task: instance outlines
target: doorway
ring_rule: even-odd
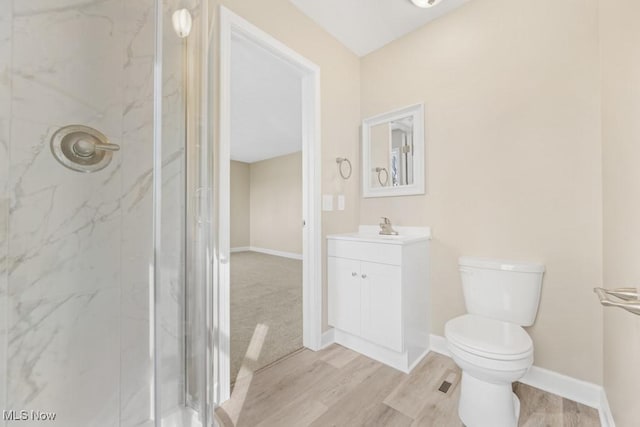
[[[217,271],[214,291],[217,296],[218,364],[218,404],[229,398],[234,374],[243,370],[243,383],[250,384],[252,371],[280,356],[278,346],[267,343],[271,326],[252,320],[242,327],[255,323],[233,347],[232,343],[231,310],[244,310],[242,301],[235,298],[232,277],[240,280],[254,269],[253,277],[300,281],[301,345],[316,351],[321,347],[322,300],[320,198],[320,79],[318,67],[277,40],[225,8],[220,8],[220,137],[218,159],[218,219],[217,223],[218,249],[214,267]],[[288,80],[292,85],[277,92],[287,95],[260,101],[260,94],[266,92],[259,87],[240,89],[233,84],[245,73],[272,79],[269,84],[283,84]],[[270,124],[274,131],[273,140],[268,141],[255,114],[247,111],[262,106],[263,115],[269,116],[283,108],[285,118]],[[268,296],[277,306],[274,315],[280,311],[285,316],[274,323],[282,325],[287,321],[287,300],[278,296],[296,294],[284,290]],[[244,209],[244,217],[238,213],[241,197],[236,184],[249,188],[249,206]],[[270,302],[252,290],[244,291],[248,297],[253,296],[254,312]],[[287,187],[294,194],[296,185],[299,199],[297,208],[294,198],[274,194]],[[284,339],[283,353],[295,349],[294,340]],[[297,103],[295,112],[280,104],[286,98]],[[274,210],[280,196],[287,200],[284,206]],[[248,236],[237,231],[247,224],[248,215]],[[261,208],[255,213],[251,212],[251,200]],[[237,264],[244,262],[246,268],[234,269],[234,257]],[[248,184],[237,178],[243,173],[249,180]],[[267,264],[269,272],[254,272]],[[268,228],[278,223],[288,224],[275,229]],[[256,289],[260,283],[243,283]],[[239,356],[233,352],[243,348],[245,353]],[[254,62],[269,61],[270,67]],[[293,335],[281,330],[279,336]],[[289,147],[285,142],[288,137],[292,142]],[[245,85],[252,80],[244,78]]]
[[[231,44],[231,129],[230,152],[230,366],[232,383],[281,358],[302,348],[302,278],[303,260],[302,237],[302,117],[300,108],[302,96],[302,72],[247,38],[232,33]]]

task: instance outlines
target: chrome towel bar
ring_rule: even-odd
[[[635,288],[620,288],[616,289],[594,288],[594,292],[598,295],[600,302],[603,306],[619,307],[639,316],[640,314],[640,301],[638,298],[638,290]],[[616,301],[609,299],[609,296],[619,299],[621,301]]]

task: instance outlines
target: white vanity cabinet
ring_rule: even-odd
[[[399,266],[368,262],[330,256],[328,260],[329,282],[329,323],[336,328],[362,337],[380,345],[386,346],[397,351],[402,351],[401,294],[400,286],[401,276],[401,271]]]
[[[334,327],[335,342],[408,373],[426,353],[429,347],[428,251],[429,229],[420,229],[420,234],[414,229],[415,235],[379,236],[361,226],[361,232],[328,236],[328,324]]]

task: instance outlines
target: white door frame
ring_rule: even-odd
[[[230,145],[231,107],[230,84],[231,41],[232,35],[239,35],[262,47],[298,69],[302,72],[302,134],[303,216],[300,220],[303,230],[303,346],[313,350],[321,349],[322,323],[322,273],[321,250],[321,149],[320,126],[320,71],[319,67],[268,34],[226,8],[220,5],[220,112],[218,160],[216,164],[218,171],[218,231],[218,255],[217,259],[218,274],[216,286],[218,321],[218,364],[219,404],[230,398],[230,272],[229,268],[230,250]]]

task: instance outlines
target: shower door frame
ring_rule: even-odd
[[[208,0],[198,0],[199,13],[190,36],[193,51],[189,51],[185,42],[183,67],[185,79],[189,71],[194,74],[192,86],[184,87],[185,129],[184,189],[185,203],[185,252],[183,286],[186,291],[187,281],[198,284],[195,288],[200,305],[202,321],[197,335],[192,336],[200,344],[196,346],[202,353],[197,368],[202,380],[197,384],[200,401],[195,403],[189,399],[186,357],[182,372],[184,385],[182,392],[182,407],[186,412],[178,414],[177,418],[170,418],[168,422],[190,423],[191,426],[206,427],[216,426],[214,412],[216,405],[215,391],[217,339],[215,333],[215,303],[213,271],[214,231],[211,226],[213,213],[213,159],[214,145],[212,136],[214,123],[210,116],[212,101],[213,78],[210,74],[214,58],[210,35],[210,8]],[[152,287],[152,299],[150,306],[152,323],[151,340],[153,371],[151,378],[152,400],[151,418],[156,426],[164,424],[162,402],[158,397],[162,367],[158,349],[160,338],[160,315],[158,308],[160,300],[161,276],[160,256],[161,250],[162,183],[163,169],[162,153],[163,143],[163,76],[164,50],[163,35],[165,6],[162,0],[154,0],[155,31],[153,73],[154,96],[153,109],[153,139],[154,149],[153,174],[153,235],[152,268],[150,274],[150,283]],[[187,340],[186,317],[182,327],[183,339]],[[185,271],[196,264],[189,277]],[[189,103],[188,90],[194,102]],[[190,247],[190,243],[197,243],[196,247]],[[183,301],[183,311],[188,310]]]
[[[231,41],[232,35],[238,35],[265,49],[302,72],[302,139],[303,217],[301,223],[303,233],[303,346],[315,351],[323,348],[322,327],[322,316],[323,308],[322,287],[321,180],[321,129],[320,70],[318,66],[273,37],[223,6],[220,6],[220,46],[219,103],[220,113],[218,158],[216,165],[218,170],[217,241],[217,255],[214,263],[215,277],[214,292],[218,297],[215,305],[217,312],[217,350],[218,370],[216,389],[217,405],[229,399],[231,382],[230,365],[230,190],[231,96],[230,89]]]

